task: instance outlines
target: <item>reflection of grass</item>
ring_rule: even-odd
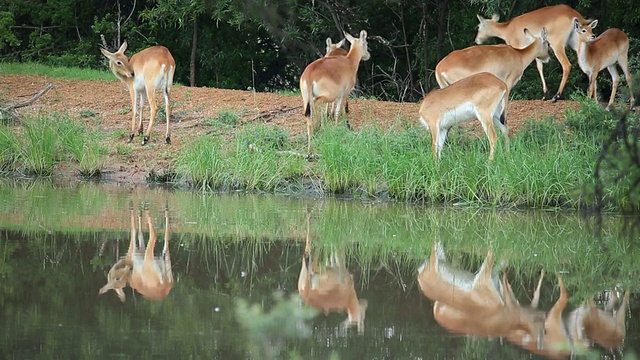
[[[246,344],[252,353],[263,359],[281,359],[283,350],[287,347],[287,343],[293,340],[308,338],[313,334],[308,323],[317,313],[313,308],[298,306],[298,299],[294,296],[287,299],[279,292],[274,293],[275,304],[266,312],[261,304],[250,304],[245,300],[241,298],[236,302],[236,313],[238,321],[244,329],[248,340]],[[289,358],[299,358],[299,354],[289,354]]]

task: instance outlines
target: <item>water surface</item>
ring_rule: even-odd
[[[593,222],[572,213],[530,212],[426,207],[401,204],[265,195],[207,194],[158,188],[86,183],[68,185],[43,182],[6,183],[0,187],[0,359],[125,357],[245,359],[262,357],[258,342],[282,343],[281,359],[298,353],[303,359],[329,359],[333,353],[342,359],[503,359],[532,358],[528,352],[500,339],[474,338],[448,332],[432,319],[433,302],[421,294],[416,279],[418,267],[428,258],[435,240],[445,244],[452,263],[469,270],[477,270],[490,246],[499,259],[507,259],[506,273],[520,302],[528,303],[541,268],[548,273],[542,285],[541,308],[549,309],[560,295],[555,274],[562,274],[570,297],[568,311],[581,305],[587,298],[616,286],[637,293],[639,282],[637,269],[638,239],[623,232],[624,217],[604,217],[599,237],[594,235]],[[291,335],[304,335],[303,324],[278,318],[261,324],[263,314],[254,315],[256,328],[266,335],[258,340],[239,324],[236,309],[239,298],[268,312],[276,303],[274,291],[292,298],[285,317],[296,320],[297,310],[309,308],[298,298],[298,282],[307,236],[311,242],[313,254],[322,265],[337,255],[352,279],[357,297],[368,302],[363,328],[340,326],[347,313],[318,314],[309,322],[310,336],[295,340]],[[160,256],[167,229],[173,284],[162,299],[153,302],[126,286],[124,303],[111,291],[99,295],[111,267],[129,251],[133,216],[136,235],[140,227],[145,243],[156,232],[155,256]],[[622,358],[624,354],[640,353],[636,297],[632,295],[627,317],[627,338],[622,348],[604,352],[604,358]]]

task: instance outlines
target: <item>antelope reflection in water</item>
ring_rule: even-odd
[[[355,289],[352,275],[345,267],[344,254],[334,250],[325,262],[320,261],[320,254],[316,250],[312,255],[310,229],[310,213],[307,211],[307,226],[305,250],[302,258],[300,275],[298,281],[298,292],[305,303],[322,311],[327,315],[332,312],[347,312],[348,316],[342,323],[342,327],[345,328],[356,325],[359,332],[363,332],[365,316],[368,303],[366,299],[358,299]]]
[[[521,306],[513,294],[505,274],[501,279],[492,273],[495,259],[493,251],[489,250],[485,259],[478,273],[474,274],[464,270],[456,268],[447,261],[442,243],[435,242],[432,249],[431,257],[418,269],[418,282],[421,290],[424,295],[434,301],[433,313],[435,321],[450,331],[473,336],[505,337],[514,331],[521,331],[535,340],[538,348],[542,348],[543,342],[545,316],[544,312],[527,306]]]
[[[615,303],[619,300],[615,290],[608,292],[608,300],[604,310],[597,308],[592,298],[586,304],[571,311],[567,317],[562,316],[568,301],[568,294],[561,277],[558,275],[558,284],[561,292],[558,299],[549,312],[545,325],[546,331],[544,338],[544,345],[542,350],[536,349],[531,340],[524,334],[515,332],[508,337],[508,341],[516,344],[533,353],[557,359],[564,358],[571,355],[582,353],[588,350],[593,342],[607,349],[613,349],[622,345],[626,334],[625,320],[626,310],[629,299],[629,292],[627,291],[618,310],[614,311]],[[532,302],[532,306],[537,307],[539,299],[541,286],[544,273],[542,271]]]
[[[126,255],[112,266],[108,274],[107,284],[100,289],[99,294],[102,294],[110,290],[114,290],[120,300],[124,302],[126,297],[123,289],[128,285],[148,300],[159,301],[167,297],[173,286],[173,279],[169,247],[169,222],[168,209],[165,209],[165,227],[164,244],[161,256],[154,257],[154,253],[157,237],[148,209],[144,210],[149,230],[149,240],[146,246],[142,230],[142,211],[138,211],[137,220],[133,208],[131,214],[131,233],[129,247]]]

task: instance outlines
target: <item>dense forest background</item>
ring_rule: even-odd
[[[498,13],[502,22],[538,7],[560,3],[525,0],[412,0],[404,1],[382,0],[355,1],[347,0],[96,0],[0,0],[0,53],[3,61],[30,62],[107,69],[107,62],[98,49],[104,42],[113,52],[126,39],[129,55],[151,45],[160,44],[170,48],[178,65],[175,81],[187,85],[264,91],[293,90],[298,89],[298,77],[306,65],[324,53],[325,39],[330,36],[335,42],[341,39],[343,29],[356,36],[362,28],[368,31],[371,59],[361,65],[357,95],[391,101],[417,101],[430,89],[436,87],[433,70],[439,60],[453,50],[473,45],[478,22],[476,14],[488,17]],[[633,74],[639,67],[640,9],[631,2],[616,0],[580,0],[565,2],[588,18],[599,20],[597,34],[611,27],[620,28],[631,37],[630,60]],[[513,98],[539,99],[542,95],[540,80],[533,64],[513,91]],[[575,62],[575,52],[568,50],[573,66],[565,97],[578,89],[586,89],[587,79]],[[562,69],[553,55],[545,70],[550,92],[558,88]],[[601,94],[609,95],[607,71],[598,84]]]

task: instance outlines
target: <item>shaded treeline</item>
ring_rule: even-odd
[[[503,21],[544,5],[551,5],[557,2],[474,0],[470,1],[440,0],[382,1],[307,0],[254,1],[250,0],[199,0],[184,2],[165,0],[141,0],[126,2],[117,0],[97,1],[62,0],[58,1],[36,1],[0,0],[0,52],[4,61],[35,61],[56,65],[107,68],[99,49],[102,34],[108,47],[113,51],[125,39],[129,44],[129,54],[155,44],[163,44],[171,50],[178,65],[175,81],[185,84],[240,89],[253,88],[260,91],[296,89],[299,75],[309,62],[323,54],[325,37],[331,37],[336,41],[342,38],[342,29],[354,34],[365,28],[368,32],[372,61],[363,64],[359,74],[358,94],[388,100],[416,101],[429,89],[436,86],[432,73],[438,61],[452,50],[472,46],[478,24],[476,13],[488,17],[497,12]],[[588,18],[597,18],[600,22],[598,33],[609,27],[618,27],[627,32],[631,39],[631,66],[635,71],[638,60],[636,47],[639,28],[640,11],[621,1],[594,1],[566,1]],[[540,81],[534,69],[529,69],[513,93],[516,98],[540,99]],[[567,89],[567,96],[577,87],[585,89],[587,81],[575,62],[575,53],[569,50],[574,66]],[[557,87],[561,73],[558,62],[553,58],[551,65],[544,68],[550,88]],[[606,93],[606,79],[600,87]]]

